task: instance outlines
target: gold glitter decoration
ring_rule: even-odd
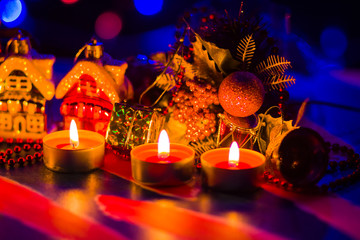
[[[261,106],[264,100],[264,95],[265,93],[264,88],[260,80],[253,74],[249,72],[242,72],[238,71],[233,73],[229,75],[224,79],[220,85],[218,93],[219,101],[221,105],[227,113],[237,117],[246,117],[251,115],[255,113]]]
[[[123,63],[122,65],[118,66],[104,66],[95,62],[86,60],[80,60],[61,81],[58,86],[56,90],[55,96],[59,99],[63,98],[66,94],[75,84],[79,82],[80,77],[85,74],[92,76],[96,82],[98,87],[110,100],[113,104],[127,98],[133,94],[132,91],[127,91],[132,88],[125,87],[130,85],[129,81],[125,78],[124,74],[127,67],[127,63]],[[119,99],[121,95],[122,99]]]
[[[38,139],[46,135],[46,123],[45,106],[46,100],[50,100],[54,97],[55,89],[54,85],[51,81],[53,70],[53,65],[55,61],[55,57],[47,55],[41,55],[32,50],[30,45],[24,46],[30,41],[19,33],[18,37],[11,39],[8,43],[8,57],[4,59],[0,66],[0,136],[6,138],[27,138]],[[21,49],[12,47],[20,41],[22,44]],[[25,51],[20,51],[22,48]]]

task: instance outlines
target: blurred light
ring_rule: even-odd
[[[135,8],[136,6],[137,11],[144,15],[152,15],[157,13],[161,11],[163,3],[163,0],[134,0]]]
[[[24,3],[23,0],[4,0],[0,1],[0,14],[1,22],[7,27],[14,27],[19,25],[24,19],[26,15],[26,8]]]
[[[341,29],[334,27],[326,27],[328,28],[324,29],[321,35],[321,46],[326,55],[331,58],[336,58],[341,57],[344,53],[347,47],[347,39],[345,34]]]
[[[79,1],[77,0],[61,0],[63,3],[68,4],[73,4]]]
[[[118,35],[120,32],[122,28],[122,21],[120,17],[115,13],[111,12],[103,12],[97,19],[95,23],[95,31],[98,36],[103,39],[111,39]]]

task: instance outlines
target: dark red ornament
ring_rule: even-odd
[[[290,131],[285,137],[280,145],[278,153],[280,162],[279,170],[284,179],[295,186],[300,187],[313,185],[321,179],[325,173],[328,165],[329,157],[325,142],[321,136],[316,132],[308,128],[301,128]]]

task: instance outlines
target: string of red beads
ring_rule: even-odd
[[[7,139],[0,137],[0,168],[8,168],[6,169],[12,168],[16,166],[20,167],[26,165],[30,165],[34,163],[42,160],[43,153],[42,148],[43,143],[41,138],[36,140],[32,139],[26,139],[26,140],[18,138],[18,139],[9,138]]]
[[[332,144],[328,142],[326,144],[329,152],[331,151],[335,154],[342,154],[347,160],[330,160],[328,165],[329,165],[327,173],[334,173],[338,171],[347,171],[351,173],[342,176],[327,183],[306,188],[299,188],[285,181],[282,181],[278,178],[274,176],[268,171],[264,171],[264,179],[269,183],[278,185],[282,188],[286,190],[302,192],[321,193],[325,193],[329,191],[336,191],[341,189],[360,180],[360,156],[357,152],[356,154],[353,149],[346,146],[340,146],[338,143]]]

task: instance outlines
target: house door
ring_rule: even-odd
[[[15,116],[14,123],[14,131],[18,133],[25,132],[26,130],[26,121],[24,117],[22,116],[17,116],[16,118]]]

